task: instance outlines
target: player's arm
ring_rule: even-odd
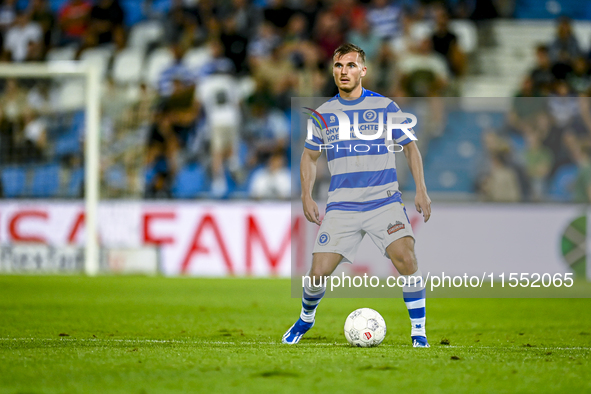
[[[312,197],[312,192],[316,177],[317,167],[317,161],[321,154],[321,151],[317,151],[306,148],[304,149],[301,160],[300,169],[300,173],[302,192],[301,196],[303,205],[304,214],[307,220],[320,225],[318,206]]]
[[[416,184],[416,189],[415,206],[418,212],[423,214],[425,223],[429,220],[431,213],[431,201],[428,195],[424,178],[424,172],[421,154],[415,142],[413,141],[405,145],[403,150],[407,159],[408,164]]]

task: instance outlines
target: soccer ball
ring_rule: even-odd
[[[379,345],[384,340],[386,333],[386,325],[384,320],[378,312],[369,308],[361,308],[352,312],[346,319],[344,327],[344,333],[347,340],[352,346],[363,347],[374,347]]]

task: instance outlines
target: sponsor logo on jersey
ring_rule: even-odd
[[[330,237],[328,233],[325,232],[321,234],[320,235],[318,239],[318,243],[321,245],[325,245],[330,241]]]
[[[388,234],[390,234],[390,235],[396,232],[405,228],[405,224],[399,221],[395,221],[397,222],[393,225],[391,224],[390,223],[387,229]]]

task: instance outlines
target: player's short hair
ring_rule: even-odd
[[[350,43],[345,43],[336,48],[333,55],[333,59],[342,57],[343,56],[349,53],[354,52],[358,53],[362,64],[365,64],[365,52],[358,46],[354,44]]]

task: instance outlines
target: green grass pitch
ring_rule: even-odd
[[[406,309],[401,299],[326,299],[320,304],[316,325],[297,346],[280,345],[280,337],[299,315],[300,301],[290,297],[289,280],[269,279],[197,279],[193,278],[0,276],[0,393],[243,393],[454,392],[591,392],[590,356],[591,344],[591,299],[427,299],[427,328],[431,349],[412,349],[409,336],[410,326]],[[388,326],[388,333],[381,347],[365,349],[348,347],[342,332],[344,320],[351,311],[360,307],[371,307],[383,314]]]

